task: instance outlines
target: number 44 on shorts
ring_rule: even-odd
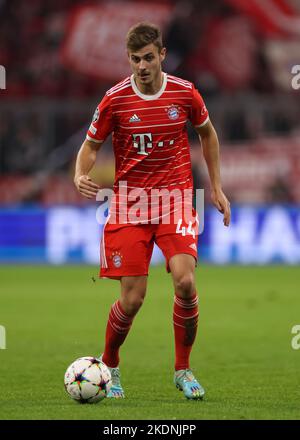
[[[193,227],[192,226],[192,221],[189,221],[188,227],[184,226],[182,226],[182,219],[179,219],[177,224],[176,233],[181,234],[183,235],[181,236],[192,235],[195,240],[195,231]]]

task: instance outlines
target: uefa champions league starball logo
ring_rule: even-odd
[[[94,113],[92,121],[94,123],[98,121],[100,113],[99,110],[99,108],[97,107]]]

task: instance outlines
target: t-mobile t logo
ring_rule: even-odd
[[[152,148],[152,134],[150,133],[144,133],[140,134],[133,134],[133,144],[134,148],[137,148],[138,150],[137,154],[145,155],[149,155],[148,154],[146,151],[146,147],[148,148]]]

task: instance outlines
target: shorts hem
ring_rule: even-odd
[[[148,276],[148,273],[132,273],[116,274],[101,274],[100,272],[99,277],[101,279],[110,279],[119,280],[123,277],[136,276]]]

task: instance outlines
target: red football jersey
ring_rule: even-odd
[[[87,134],[87,139],[97,142],[103,142],[111,132],[113,135],[113,145],[115,157],[115,176],[114,190],[117,195],[125,181],[129,192],[132,188],[139,188],[149,191],[153,189],[180,189],[193,188],[190,153],[186,124],[189,119],[195,128],[206,124],[209,119],[208,112],[201,96],[192,83],[165,73],[163,73],[163,82],[160,90],[154,95],[145,95],[140,92],[132,75],[108,90],[96,110]],[[123,199],[118,199],[118,209]]]

